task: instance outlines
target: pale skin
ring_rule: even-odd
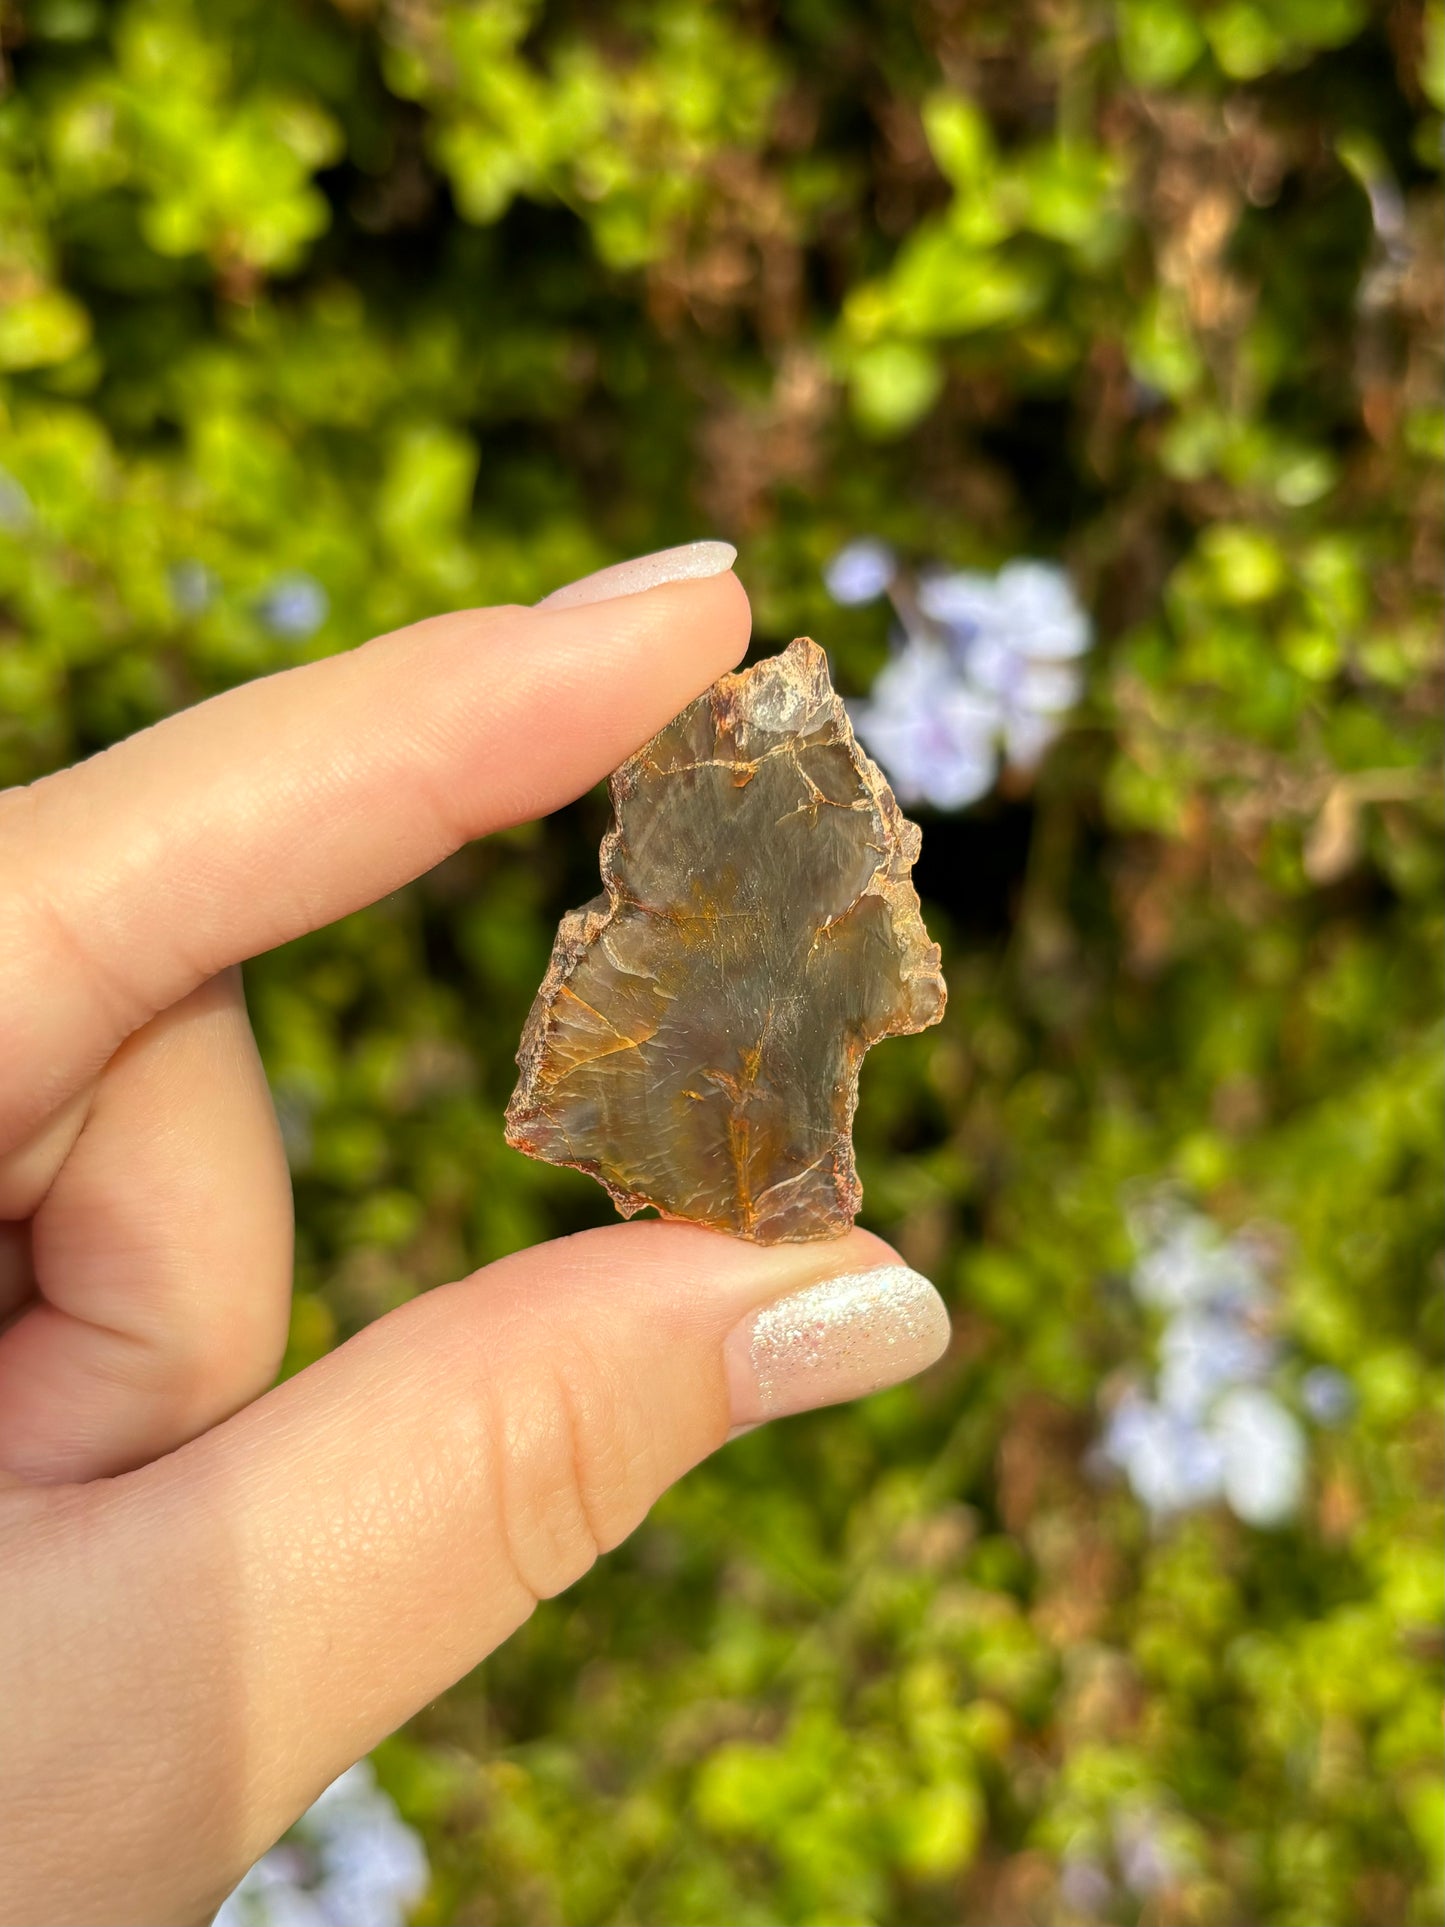
[[[745,653],[750,618],[741,585],[728,572],[591,605],[445,615],[197,706],[81,765],[0,798],[0,1769],[0,1920],[176,1924],[206,1919],[237,1879],[329,1781],[470,1668],[637,1525],[658,1493],[728,1436],[723,1338],[753,1310],[818,1279],[897,1261],[863,1231],[829,1245],[762,1249],[678,1225],[625,1223],[526,1251],[416,1298],[281,1387],[271,1388],[287,1329],[293,1228],[288,1173],[241,993],[241,962],[382,897],[487,831],[549,812],[590,786]]]

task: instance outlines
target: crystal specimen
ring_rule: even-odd
[[[850,1138],[861,1056],[879,1038],[918,1031],[940,1019],[946,1001],[938,947],[927,938],[910,872],[921,842],[877,767],[857,747],[819,646],[800,638],[782,654],[718,681],[612,775],[613,824],[600,847],[605,894],[564,917],[517,1053],[521,1075],[507,1111],[507,1142],[530,1155],[593,1174],[625,1217],[643,1206],[763,1243],[831,1238],[848,1230],[861,1200]]]

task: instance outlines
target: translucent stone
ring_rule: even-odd
[[[862,1200],[850,1141],[861,1057],[874,1042],[937,1023],[946,1002],[938,947],[927,938],[911,876],[921,833],[903,818],[884,776],[857,745],[817,644],[800,638],[782,654],[717,682],[612,776],[613,824],[600,847],[604,894],[564,917],[518,1050],[519,1081],[507,1111],[507,1141],[529,1155],[586,1171],[604,1185],[624,1217],[643,1207],[764,1243],[838,1237],[850,1227]]]

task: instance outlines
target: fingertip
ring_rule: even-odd
[[[429,794],[448,829],[447,846],[555,810],[607,775],[746,655],[752,622],[748,599],[737,577],[728,572],[713,577],[679,581],[587,604],[522,606],[456,612],[426,620],[367,646],[383,654],[389,761],[409,765],[411,792]]]
[[[730,570],[706,581],[718,606],[719,630],[728,637],[731,653],[728,657],[728,667],[736,667],[746,655],[751,637],[752,617],[750,599],[739,577]]]
[[[541,604],[526,613],[545,635],[586,638],[591,646],[589,662],[595,672],[599,652],[616,650],[623,667],[630,642],[661,653],[667,667],[687,672],[694,696],[745,657],[751,636],[751,606],[741,580],[730,569],[709,576],[666,582],[600,601],[577,604]]]

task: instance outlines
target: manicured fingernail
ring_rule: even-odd
[[[828,1279],[796,1292],[751,1315],[731,1333],[724,1348],[733,1428],[862,1396],[908,1378],[937,1360],[948,1345],[950,1326],[944,1304],[929,1280],[907,1267],[889,1266]]]
[[[667,583],[715,576],[731,568],[738,554],[733,544],[717,540],[703,540],[657,552],[610,566],[550,593],[536,606],[554,609],[594,603],[641,592]]]

